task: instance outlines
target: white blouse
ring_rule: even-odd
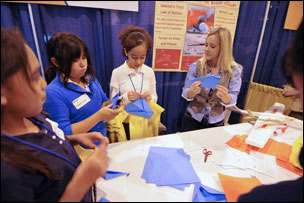
[[[141,94],[142,94],[148,90],[151,94],[153,101],[157,102],[156,83],[155,75],[153,69],[148,66],[147,67],[144,63],[140,68],[136,69],[129,68],[126,62],[125,60],[125,63],[118,67],[113,70],[111,79],[110,84],[110,97],[111,99],[118,93],[126,99],[125,104],[129,103],[128,94],[129,91],[135,91],[134,88],[135,86],[136,92],[140,93],[142,86],[142,90]],[[134,87],[133,88],[132,81],[134,85]]]

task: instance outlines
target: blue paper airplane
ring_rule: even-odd
[[[189,85],[190,85],[195,82],[197,81],[201,81],[202,82],[200,86],[201,87],[211,88],[215,88],[215,86],[219,83],[220,79],[220,76],[216,75],[207,75],[209,76],[205,76],[193,79],[189,81]]]
[[[126,111],[131,114],[132,114],[143,117],[149,119],[153,114],[153,112],[146,100],[145,98],[142,99],[140,98],[136,100],[129,103],[124,109]]]

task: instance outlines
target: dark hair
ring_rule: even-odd
[[[27,53],[25,47],[25,43],[24,39],[22,35],[16,27],[14,27],[12,31],[9,31],[3,28],[1,28],[1,84],[5,84],[10,77],[19,71],[23,71],[27,81],[30,83],[30,78],[28,70],[28,60]]]
[[[84,41],[78,36],[74,34],[66,32],[59,32],[52,36],[52,37],[47,43],[47,51],[48,59],[51,64],[51,66],[46,69],[45,73],[45,77],[48,85],[55,77],[57,72],[63,73],[64,77],[63,76],[63,81],[66,85],[68,78],[69,80],[72,64],[73,62],[81,56],[81,52],[83,51],[88,63],[87,70],[85,74],[81,79],[83,82],[88,83],[86,75],[91,75],[94,80],[95,76],[94,70],[92,66],[89,52],[87,47]],[[58,64],[58,68],[50,61],[53,56]]]
[[[7,83],[10,77],[11,77],[19,71],[23,71],[26,79],[29,84],[31,84],[28,69],[29,67],[28,58],[25,46],[25,41],[22,35],[18,29],[14,27],[13,31],[9,31],[1,27],[1,85],[11,85]],[[46,162],[36,157],[29,152],[18,148],[18,144],[13,145],[1,136],[1,159],[15,166],[27,171],[43,173],[48,177],[54,179],[58,179],[59,176],[50,168]],[[1,129],[2,127],[2,119],[5,112],[5,107],[1,107]]]
[[[293,37],[283,58],[282,63],[283,73],[289,83],[293,85],[292,76],[293,73],[303,75],[303,21],[302,21],[298,29]]]
[[[123,56],[127,57],[126,56],[124,50],[125,48],[126,50],[126,52],[128,52],[135,47],[144,43],[146,44],[147,51],[146,54],[147,56],[149,54],[152,48],[152,38],[144,28],[142,28],[135,26],[128,26],[124,28],[123,28],[120,33],[118,37],[119,40],[121,40],[122,50]]]

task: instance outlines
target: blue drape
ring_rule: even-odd
[[[55,33],[64,31],[71,32],[78,35],[84,40],[88,47],[90,53],[93,66],[95,69],[97,78],[100,82],[104,90],[108,96],[109,90],[109,86],[112,70],[122,64],[126,59],[123,57],[120,42],[117,37],[121,29],[128,25],[136,25],[145,28],[153,38],[154,30],[155,1],[139,1],[139,12],[121,11],[115,10],[47,5],[42,5],[32,4],[32,9],[44,68],[50,65],[47,59],[45,43]],[[255,75],[254,82],[280,87],[286,82],[280,70],[281,58],[294,31],[283,29],[288,6],[288,2],[272,1],[262,46],[260,53]],[[244,68],[242,85],[237,104],[241,108],[243,108],[250,78],[252,71],[264,17],[266,5],[266,1],[241,1],[233,48],[234,57],[237,62],[243,65]],[[186,75],[186,72],[163,72],[155,71],[157,84],[158,104],[165,108],[160,120],[167,126],[167,133],[175,133],[179,130],[183,116],[187,103],[181,96],[182,89]],[[1,3],[1,26],[7,28],[13,25],[17,26],[24,34],[27,41],[33,50],[37,53],[34,44],[34,40],[29,19],[27,4],[11,3]],[[239,122],[239,115],[232,113],[229,122],[230,124]],[[152,53],[147,56],[145,64],[152,67]]]

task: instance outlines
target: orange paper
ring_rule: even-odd
[[[299,169],[289,162],[289,157],[291,153],[292,146],[289,145],[285,143],[278,142],[272,139],[270,139],[262,149],[246,144],[245,141],[248,136],[249,135],[235,135],[234,137],[227,142],[225,143],[231,147],[247,153],[250,154],[250,150],[255,151],[275,156],[277,161],[277,164],[282,167],[301,176],[303,176],[303,170]]]
[[[228,202],[235,202],[237,201],[239,196],[241,195],[249,192],[254,188],[263,184],[256,178],[246,178],[234,177],[218,173],[219,178],[225,194],[226,198]]]

